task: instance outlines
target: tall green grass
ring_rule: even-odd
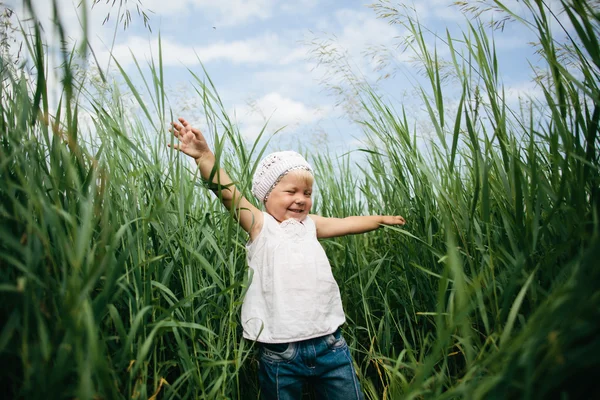
[[[372,233],[323,241],[340,285],[349,324],[344,327],[367,398],[584,398],[598,387],[588,379],[599,366],[600,294],[597,264],[600,173],[598,122],[600,116],[598,14],[586,1],[564,2],[565,12],[576,29],[571,48],[576,67],[561,64],[550,26],[553,18],[543,2],[526,2],[548,71],[541,85],[545,97],[525,113],[544,112],[537,122],[519,116],[506,104],[491,36],[475,21],[462,37],[443,37],[453,56],[449,62],[460,88],[458,107],[447,107],[438,53],[425,45],[423,28],[416,19],[405,20],[430,85],[419,88],[438,138],[424,154],[405,112],[394,110],[373,88],[361,90],[362,128],[372,144],[362,149],[365,161],[356,167],[347,158],[320,153],[312,159],[317,175],[316,213],[335,216],[369,213],[403,214],[409,223],[405,228],[388,227]],[[154,398],[177,399],[257,398],[256,359],[252,344],[241,337],[239,313],[247,280],[243,231],[203,185],[188,160],[165,146],[172,140],[165,127],[178,111],[169,109],[161,60],[138,66],[135,79],[118,66],[123,86],[106,81],[96,87],[68,72],[75,53],[63,53],[65,80],[60,104],[52,105],[47,82],[45,49],[39,34],[26,38],[36,81],[27,81],[2,58],[0,125],[0,316],[1,385],[11,398]],[[203,106],[203,115],[218,158],[246,193],[254,167],[266,150],[264,142],[245,143],[207,76],[190,72]],[[140,112],[131,112],[123,103],[124,91],[135,98]],[[83,113],[92,119],[91,133],[81,124]],[[381,18],[395,17],[388,7]]]

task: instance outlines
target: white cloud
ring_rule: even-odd
[[[359,11],[347,9],[339,10],[335,13],[336,20],[343,27],[339,36],[339,44],[351,52],[363,51],[368,46],[376,44],[391,44],[396,36],[400,33],[397,28],[380,19],[374,19],[372,11]]]
[[[505,101],[510,107],[514,108],[522,102],[527,102],[531,101],[535,102],[543,98],[543,92],[540,87],[536,82],[530,81],[524,81],[522,82],[513,84],[505,87]]]
[[[46,76],[47,91],[49,95],[50,108],[54,108],[57,104],[62,88],[61,80],[62,70],[58,67],[63,61],[59,45],[60,41],[58,28],[53,21],[54,14],[53,1],[43,0],[32,0],[33,13],[41,26],[42,40],[45,44],[45,60],[48,72]],[[84,32],[82,27],[83,15],[83,9],[79,6],[79,0],[56,0],[60,25],[64,33],[68,52],[74,44],[79,44],[83,43]],[[25,34],[32,34],[34,26],[32,15],[24,5],[24,1],[8,0],[4,4],[15,12],[15,17],[23,27]],[[101,26],[102,19],[106,9],[101,4],[96,10],[88,12],[88,33],[91,38]],[[21,61],[32,61],[24,42],[23,33],[15,32],[15,42],[11,45],[14,49],[23,48],[19,55]]]
[[[267,121],[268,121],[268,130],[271,132],[284,126],[291,127],[297,126],[314,122],[324,117],[329,111],[321,108],[312,108],[303,103],[284,96],[276,92],[270,92],[252,103],[236,107],[229,115],[236,115],[244,137],[251,140],[256,138]]]
[[[205,46],[196,47],[185,45],[171,38],[162,38],[163,65],[189,66],[216,61],[228,61],[235,64],[272,64],[286,65],[294,62],[304,57],[304,50],[290,46],[280,39],[278,35],[271,33],[267,33],[250,39],[226,42],[221,41]],[[156,58],[158,54],[159,44],[158,38],[150,40],[139,36],[128,36],[126,42],[116,45],[111,53],[123,67],[133,63],[132,52],[138,60],[149,60],[151,55]],[[99,53],[99,58],[105,62],[111,54],[107,49]]]
[[[255,20],[265,20],[271,18],[273,14],[273,10],[277,2],[274,0],[228,0],[224,1],[204,0],[144,0],[143,4],[145,8],[151,10],[158,16],[171,16],[180,15],[184,13],[188,14],[192,12],[205,15],[206,19],[213,21],[213,25],[220,26],[232,26]]]
[[[279,63],[282,65],[286,65],[294,63],[298,61],[305,61],[308,56],[308,49],[304,46],[300,46],[295,48],[290,49],[289,47],[284,47],[285,51],[281,53],[288,53],[282,55],[279,59]]]
[[[283,12],[298,14],[299,13],[308,11],[314,8],[318,4],[319,0],[294,0],[290,1],[280,1],[280,7]]]
[[[268,86],[273,91],[287,95],[292,95],[300,93],[305,93],[314,89],[317,82],[316,79],[306,65],[293,65],[286,68],[268,69],[262,70],[254,74],[252,80],[262,87]]]
[[[278,35],[269,33],[257,37],[249,39],[230,42],[221,42],[198,48],[197,52],[203,62],[209,62],[215,60],[224,59],[236,63],[248,63],[252,64],[261,63],[277,63],[285,54],[286,50],[280,40]]]
[[[440,20],[447,21],[460,21],[464,20],[464,16],[456,6],[454,5],[455,1],[449,0],[422,0],[417,3],[412,3],[416,14],[420,19],[425,20],[434,19],[438,21]]]
[[[355,81],[355,77],[375,80],[378,74],[373,74],[374,70],[380,67],[381,62],[385,62],[395,51],[396,42],[403,34],[398,25],[390,25],[385,20],[375,18],[373,12],[368,10],[339,9],[334,14],[334,18],[324,19],[319,23],[319,30],[323,32],[336,32],[328,35],[317,34],[312,38],[307,39],[311,48],[313,75],[331,87],[346,86],[348,77]]]
[[[57,8],[62,28],[68,41],[79,43],[84,36],[84,32],[82,27],[83,17],[83,7],[80,0],[55,0],[57,4]],[[32,0],[32,6],[35,14],[41,25],[48,43],[57,43],[57,35],[56,28],[52,21],[54,13],[53,10],[53,0]],[[90,9],[91,5],[91,0],[87,1],[88,10],[87,14],[88,22],[88,33],[90,38],[95,37],[102,29],[102,22],[111,9],[109,5],[101,3]],[[19,19],[27,26],[31,16],[24,6],[23,2],[15,0],[7,0],[6,6],[12,8],[16,13]]]
[[[531,47],[531,43],[537,40],[534,34],[529,35],[528,32],[523,33],[519,36],[510,35],[512,34],[507,31],[494,35],[494,43],[497,50],[508,50],[513,51],[526,48]]]
[[[208,2],[204,1],[184,0],[144,0],[142,4],[145,9],[152,11],[153,15],[160,17],[161,16],[181,15],[185,13],[189,14],[194,11],[195,8],[199,8]]]
[[[197,12],[204,15],[206,19],[212,21],[212,24],[217,27],[234,26],[258,20],[263,21],[270,19],[280,11],[287,13],[292,13],[296,14],[305,12],[317,6],[318,0],[227,0],[223,1],[207,0],[144,0],[143,4],[147,9],[151,10],[158,16],[172,16],[184,13]]]

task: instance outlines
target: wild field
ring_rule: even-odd
[[[327,216],[379,213],[403,215],[408,222],[404,228],[386,227],[372,233],[323,241],[341,290],[348,323],[343,327],[367,399],[587,399],[600,392],[597,373],[600,367],[600,137],[600,16],[597,2],[570,0],[562,4],[575,32],[566,43],[556,42],[549,27],[554,18],[543,1],[527,1],[545,68],[538,76],[544,97],[515,110],[506,105],[492,39],[475,19],[462,37],[443,37],[438,46],[447,46],[452,57],[442,70],[436,49],[427,47],[419,21],[407,19],[428,85],[421,87],[422,101],[437,135],[425,153],[416,143],[417,132],[403,110],[396,110],[370,87],[360,87],[361,125],[371,144],[360,149],[365,162],[354,166],[348,158],[319,152],[310,159],[316,169],[317,192],[313,212]],[[142,94],[122,68],[120,77],[142,112],[129,114],[119,86],[102,76],[96,84],[77,75],[72,52],[64,49],[60,103],[54,107],[49,99],[45,48],[40,35],[23,35],[33,68],[28,74],[5,53],[1,59],[0,112],[0,386],[8,399],[254,399],[258,397],[254,344],[241,338],[240,309],[247,282],[246,235],[200,179],[186,157],[166,147],[173,139],[165,127],[181,110],[170,109],[160,59],[138,69],[146,90]],[[192,72],[190,78],[204,104],[203,115],[220,164],[239,182],[248,182],[265,149],[265,141],[245,142],[210,80]],[[455,105],[444,104],[446,81],[442,71],[460,88]],[[394,10],[381,3],[380,18],[394,18]],[[493,2],[518,23],[524,23],[500,2]],[[82,127],[83,109],[91,123],[90,132]],[[251,200],[248,184],[240,187]]]

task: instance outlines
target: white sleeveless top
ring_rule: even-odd
[[[301,222],[294,219],[285,220],[280,224],[269,213],[263,213],[264,220],[262,229],[254,241],[247,243],[247,257],[250,270],[250,284],[244,299],[241,315],[245,338],[266,343],[285,343],[309,339],[332,333],[346,321],[338,286],[332,274],[331,267],[324,250],[318,241],[314,221],[308,216]]]

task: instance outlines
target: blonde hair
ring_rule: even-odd
[[[311,171],[304,169],[295,169],[288,172],[287,175],[293,175],[298,178],[303,180],[306,185],[312,186],[314,182],[314,177]]]
[[[294,177],[298,178],[304,181],[305,184],[312,187],[314,180],[313,175],[311,171],[303,168],[296,168],[298,169],[293,169],[286,172],[280,175],[275,182],[268,191],[262,203],[266,203],[269,196],[271,192],[279,183],[284,176],[294,175]]]

